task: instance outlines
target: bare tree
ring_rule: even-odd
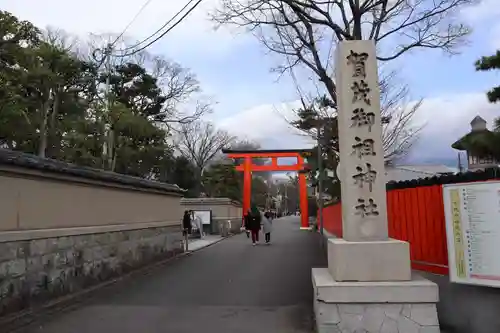
[[[237,140],[232,143],[230,147],[231,149],[244,151],[257,150],[261,149],[261,145],[257,142],[250,140]],[[252,161],[253,164],[258,165],[264,165],[270,163],[270,159],[266,158],[254,158]],[[265,180],[265,181],[270,182],[271,180],[272,172],[264,171],[266,172],[259,172],[256,174]],[[242,159],[238,161],[234,161],[238,164],[242,163]]]
[[[74,52],[77,49],[79,42],[78,38],[76,36],[72,35],[61,29],[48,26],[42,33],[42,37],[43,41],[63,51],[70,53]]]
[[[166,60],[165,58],[158,56],[152,56],[146,53],[145,58],[148,58],[142,63],[147,67],[151,67],[151,73],[158,80],[157,83],[163,90],[167,99],[164,108],[164,112],[168,114],[168,123],[188,123],[198,120],[202,116],[211,112],[212,101],[200,95],[201,91],[200,84],[193,73],[176,62]],[[186,103],[190,105],[188,109],[193,111],[185,111],[183,107]],[[196,99],[194,105],[190,101],[194,94]]]
[[[306,66],[322,84],[331,101],[329,116],[335,116],[337,101],[331,56],[337,43],[344,40],[353,40],[368,39],[374,40],[378,47],[378,61],[393,60],[416,48],[440,49],[453,54],[461,46],[470,32],[469,28],[458,19],[455,14],[466,6],[478,2],[478,0],[305,0],[222,0],[222,4],[213,15],[213,19],[220,24],[230,24],[248,29],[272,52],[282,55],[286,61],[275,69],[281,74],[292,70],[297,66]],[[408,94],[408,87],[396,87],[393,72],[381,78],[382,106],[386,125],[384,131],[384,143],[387,154],[395,157],[410,148],[408,135],[417,133],[419,129],[408,129],[413,116],[420,105],[421,101],[408,108],[404,103]],[[392,147],[387,151],[388,144]]]
[[[197,170],[198,179],[201,179],[202,173],[210,163],[212,160],[216,159],[222,148],[229,146],[235,139],[235,137],[231,136],[228,132],[218,129],[210,122],[195,121],[193,122],[181,124],[175,145],[178,151],[184,156],[193,162]]]
[[[120,37],[114,46],[109,61],[109,67],[112,69],[128,63],[136,64],[146,69],[157,81],[157,83],[166,98],[162,112],[166,115],[165,120],[160,125],[170,130],[178,124],[193,122],[199,119],[204,115],[212,111],[211,106],[214,104],[210,97],[203,95],[199,82],[193,72],[176,62],[157,55],[154,55],[145,50],[136,53],[124,51],[125,50],[132,50],[131,45],[137,44],[125,37]],[[115,40],[117,36],[106,34],[97,35],[91,34],[88,42],[86,46],[80,48],[79,52],[82,57],[87,60],[93,62],[101,63],[108,43]],[[103,62],[99,68],[102,75],[108,70]],[[100,93],[100,99],[104,102],[104,96]],[[127,55],[129,52],[134,54]]]
[[[399,83],[395,72],[391,72],[383,77],[380,82],[382,104],[381,117],[383,125],[382,140],[386,163],[394,163],[403,158],[407,155],[418,138],[424,124],[413,124],[412,119],[422,104],[422,100],[411,102],[409,98],[409,90],[407,85]],[[327,97],[317,98],[310,96],[301,96],[301,107],[294,111],[300,120],[285,119],[293,126],[301,131],[305,135],[318,141],[318,120],[320,124],[320,128],[322,128],[320,142],[323,142],[323,151],[332,159],[336,159],[338,155],[338,135],[336,118],[337,112],[335,105]],[[336,164],[330,167],[335,168]]]

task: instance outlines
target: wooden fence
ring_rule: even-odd
[[[433,185],[391,190],[387,192],[388,219],[389,237],[410,242],[410,253],[413,268],[438,274],[448,275],[448,260],[446,240],[445,221],[442,193],[442,185]],[[323,213],[324,228],[330,233],[342,238],[342,213],[341,204],[337,203],[324,208]]]

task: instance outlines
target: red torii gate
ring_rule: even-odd
[[[222,152],[232,159],[243,159],[243,163],[235,167],[236,170],[244,173],[243,198],[243,213],[247,212],[250,208],[252,176],[252,171],[297,171],[299,174],[299,197],[301,216],[301,229],[309,229],[308,206],[307,185],[304,171],[308,170],[303,157],[310,155],[312,151],[303,149],[291,150],[239,150],[223,149]],[[296,158],[297,162],[291,165],[278,165],[278,158],[285,158]],[[271,159],[271,164],[263,165],[256,165],[251,162],[255,158],[262,158]]]

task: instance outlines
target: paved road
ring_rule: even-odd
[[[75,310],[52,317],[42,324],[28,329],[28,333],[138,333],[172,332],[177,333],[217,333],[224,332],[239,333],[254,332],[312,333],[312,301],[311,268],[325,266],[325,259],[319,247],[318,234],[299,230],[299,217],[290,217],[274,220],[273,243],[269,246],[261,245],[253,247],[244,234],[233,237],[155,270],[150,274],[129,279],[98,291],[96,295]]]

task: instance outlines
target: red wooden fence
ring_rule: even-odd
[[[389,236],[393,238],[410,242],[410,254],[413,268],[439,274],[448,275],[448,261],[444,211],[441,185],[434,185],[412,188],[391,190],[387,192],[387,201]],[[340,204],[335,204],[324,208],[323,213],[324,228],[332,234],[342,238],[342,213]]]

